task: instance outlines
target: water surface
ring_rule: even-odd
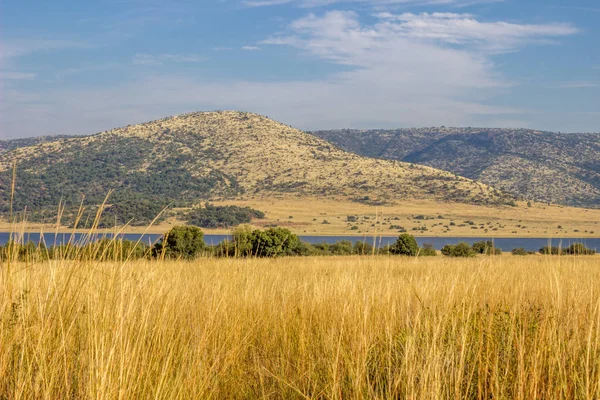
[[[440,249],[447,244],[455,244],[462,241],[472,244],[477,241],[486,240],[493,240],[496,247],[506,251],[521,247],[529,251],[537,251],[544,246],[548,245],[566,247],[573,243],[584,243],[588,248],[600,250],[600,238],[573,239],[575,238],[561,239],[535,238],[509,238],[471,237],[467,238],[459,237],[417,237],[417,242],[421,245],[428,243],[432,244],[436,249]],[[398,236],[386,236],[374,238],[370,236],[300,236],[301,240],[312,244],[321,243],[332,243],[342,240],[347,240],[353,243],[360,241],[366,241],[379,247],[393,243]],[[112,238],[113,234],[98,234],[91,239],[87,234],[77,233],[73,234],[65,233],[44,233],[43,238],[44,243],[49,246],[62,244],[70,242],[77,244],[103,238]],[[146,244],[152,244],[159,240],[162,235],[158,234],[122,234],[118,236],[127,240],[140,241]],[[230,237],[225,235],[208,234],[204,236],[206,244],[215,245]],[[42,240],[40,233],[24,233],[24,242],[30,241],[38,243]],[[4,244],[10,240],[10,232],[0,232],[0,245]]]

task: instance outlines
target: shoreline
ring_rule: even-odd
[[[498,239],[536,239],[540,240],[587,239],[600,239],[599,235],[592,236],[586,235],[569,235],[553,236],[525,235],[500,235],[496,236],[487,234],[471,235],[465,234],[447,235],[431,234],[433,235],[420,234],[409,232],[384,232],[373,234],[331,233],[318,233],[298,232],[292,229],[291,232],[300,237],[322,237],[326,238],[335,237],[369,238],[390,237],[396,237],[402,234],[407,233],[417,238],[429,238],[444,239],[461,238],[470,239],[475,238]],[[125,231],[109,229],[99,229],[92,231],[88,229],[78,229],[74,230],[70,229],[42,229],[6,230],[0,227],[0,234],[39,234],[50,235],[81,234],[104,235],[110,234],[127,235],[162,235],[168,230],[150,230],[146,231],[140,230],[129,230]],[[231,235],[231,229],[227,230],[212,230],[201,228],[205,236]],[[254,227],[252,228],[261,229],[260,227]]]

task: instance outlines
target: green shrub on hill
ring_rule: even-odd
[[[249,207],[229,206],[215,206],[207,202],[204,207],[193,208],[188,214],[187,219],[190,224],[204,228],[228,228],[242,224],[250,223],[254,219],[262,219],[266,216],[263,212]]]

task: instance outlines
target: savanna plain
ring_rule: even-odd
[[[584,399],[600,398],[600,273],[598,256],[502,256],[468,258],[380,256],[253,258],[200,258],[193,261],[92,259],[5,261],[0,269],[0,399],[121,398],[189,399],[286,398],[361,399],[369,398]]]

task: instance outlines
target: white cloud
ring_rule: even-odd
[[[261,48],[257,46],[243,46],[242,49],[246,51],[257,51],[261,50]]]
[[[133,57],[132,63],[136,65],[160,65],[166,62],[183,63],[194,63],[201,62],[206,60],[206,58],[195,54],[165,54],[155,55],[139,53]]]
[[[267,39],[262,44],[292,47],[316,61],[338,65],[340,71],[318,79],[282,81],[209,80],[189,75],[147,75],[141,70],[136,78],[124,83],[81,89],[63,87],[43,93],[21,93],[21,98],[40,96],[40,100],[26,104],[8,101],[4,103],[0,123],[13,136],[59,133],[88,133],[193,110],[236,109],[258,112],[304,129],[352,128],[448,125],[500,125],[504,119],[509,124],[523,120],[527,110],[489,105],[488,98],[509,89],[512,84],[499,74],[493,60],[495,53],[507,51],[518,51],[522,46],[576,33],[575,27],[558,24],[522,25],[503,22],[482,22],[467,14],[381,14],[375,24],[363,25],[356,13],[336,11],[319,15],[312,14],[291,23],[286,34]],[[573,117],[560,120],[561,124],[591,122]],[[161,56],[147,57],[139,55],[138,62],[161,60]],[[565,125],[557,125],[556,129],[564,130]]]
[[[380,29],[388,29],[396,35],[418,39],[433,40],[446,44],[465,45],[476,45],[480,49],[495,51],[508,51],[527,42],[546,41],[550,38],[572,35],[579,31],[570,24],[519,24],[504,22],[481,22],[476,20],[474,16],[467,14],[443,13],[426,13],[418,14],[406,13],[395,15],[388,13],[382,13],[377,15],[385,22],[380,25]]]

